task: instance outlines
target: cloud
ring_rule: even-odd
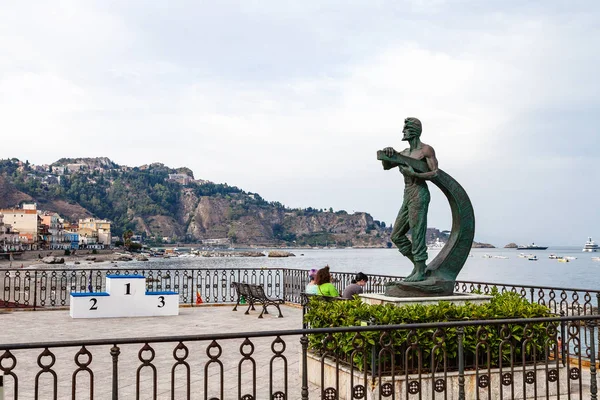
[[[502,241],[531,241],[536,232],[543,240],[577,244],[600,224],[598,218],[574,211],[571,222],[551,216],[558,210],[585,209],[584,202],[600,194],[583,171],[597,172],[597,83],[594,78],[600,56],[589,49],[599,48],[598,7],[562,7],[560,2],[549,2],[542,7],[520,4],[413,0],[402,2],[290,2],[229,1],[217,4],[124,2],[120,3],[62,1],[58,3],[41,2],[35,7],[16,2],[0,8],[0,49],[6,56],[0,60],[0,129],[5,133],[0,156],[27,159],[34,163],[47,163],[66,156],[107,156],[124,165],[139,165],[157,161],[173,166],[190,166],[197,177],[233,184],[294,207],[326,207],[369,212],[388,223],[395,218],[404,187],[396,171],[382,171],[374,151],[390,145],[401,148],[400,134],[403,118],[413,115],[423,119],[423,140],[435,147],[442,168],[459,180],[473,199],[478,219],[478,238]],[[442,195],[433,190],[430,225],[448,229],[450,215]]]

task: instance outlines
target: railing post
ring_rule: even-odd
[[[533,305],[534,301],[534,288],[532,288],[534,287],[530,288],[530,296],[531,294],[530,300]]]
[[[463,345],[464,333],[464,329],[461,325],[455,330],[457,331],[458,347],[458,364],[459,372],[458,379],[459,393],[458,400],[465,400],[465,387],[464,364],[464,350]]]
[[[596,294],[597,301],[596,314],[600,315],[600,292]],[[596,358],[599,359],[600,359],[600,335],[599,333],[597,340],[598,341],[597,344],[598,344],[597,349]]]
[[[118,357],[120,353],[119,347],[115,344],[111,349],[110,352],[112,359],[113,363],[112,390],[112,400],[118,400]]]
[[[587,323],[590,328],[590,380],[590,392],[592,400],[597,400],[597,389],[596,366],[596,359],[595,336],[595,331],[597,324],[596,320],[591,320]]]
[[[37,302],[37,269],[34,273],[34,299],[33,308],[34,312],[36,310]],[[0,400],[2,400],[1,397]]]
[[[302,350],[302,376],[301,399],[304,400],[309,400],[308,387],[308,370],[307,359],[308,339],[305,333],[300,339]]]
[[[564,320],[561,319],[560,324],[561,335],[560,339],[560,349],[559,349],[562,361],[563,367],[566,365],[566,348],[565,344],[567,340],[566,336],[566,331],[565,324]],[[562,319],[565,317],[565,313],[561,310],[560,314]]]

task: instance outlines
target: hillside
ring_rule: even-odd
[[[389,229],[366,213],[349,214],[344,211],[305,209],[290,209],[278,202],[268,202],[258,194],[244,191],[236,187],[194,178],[190,168],[171,168],[159,163],[136,167],[120,166],[106,158],[69,158],[59,160],[49,165],[34,165],[16,159],[0,160],[0,207],[13,207],[25,202],[36,201],[40,209],[57,212],[70,221],[90,216],[113,220],[113,233],[119,235],[130,229],[158,243],[165,238],[179,242],[197,242],[208,239],[229,238],[233,243],[251,245],[270,245],[353,246],[384,247],[389,245]]]

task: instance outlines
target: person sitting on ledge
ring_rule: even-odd
[[[367,275],[361,272],[358,272],[354,280],[352,280],[351,284],[346,287],[343,292],[342,297],[345,299],[353,299],[354,296],[364,292],[363,291],[364,287],[368,280],[369,279]]]
[[[305,292],[305,293],[310,294],[317,294],[317,286],[315,283],[315,278],[317,273],[317,269],[311,269],[309,272],[309,276],[310,282],[306,285]]]
[[[325,266],[323,269],[318,270],[315,278],[315,283],[317,286],[317,294],[323,296],[335,297],[339,297],[339,293],[335,287],[331,282],[331,275],[329,271],[329,266]]]

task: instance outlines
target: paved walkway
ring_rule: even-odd
[[[71,319],[68,310],[40,311],[14,311],[0,314],[0,343],[5,344],[60,341],[147,337],[301,329],[301,309],[290,306],[281,307],[285,318],[277,318],[275,313],[258,320],[258,310],[246,316],[243,311],[231,312],[232,306],[201,306],[192,308],[182,307],[178,316],[159,317],[85,319]],[[256,399],[269,399],[269,384],[274,381],[274,391],[285,389],[284,370],[288,369],[288,399],[300,398],[299,357],[300,345],[298,336],[282,337],[285,344],[284,357],[274,357],[276,352],[283,350],[283,344],[273,343],[275,337],[250,338],[251,344],[243,345],[244,338],[218,341],[222,353],[216,362],[211,363],[207,351],[208,342],[185,341],[189,353],[186,360],[190,370],[190,388],[193,398],[204,398],[205,380],[208,387],[208,396],[223,399],[237,398],[241,381],[242,394],[252,394],[253,360],[256,367]],[[149,344],[156,353],[152,363],[156,368],[157,399],[171,399],[171,382],[174,381],[176,399],[186,398],[187,382],[185,365],[177,366],[175,380],[170,379],[175,362],[174,351],[179,342]],[[120,345],[119,368],[119,393],[121,399],[136,399],[136,373],[143,364],[138,357],[143,344]],[[86,347],[92,354],[91,369],[94,375],[94,399],[111,399],[112,370],[111,345]],[[41,370],[37,359],[43,349],[31,350],[17,350],[13,352],[17,359],[16,371],[19,381],[19,400],[34,399],[35,377]],[[77,369],[74,359],[80,347],[50,349],[57,358],[51,369],[57,373],[58,399],[71,398],[73,374]],[[140,399],[152,398],[153,386],[152,366],[144,366],[140,372]],[[89,372],[83,371],[77,374],[78,398],[89,399]],[[38,387],[44,398],[51,398],[53,384],[51,373],[42,373]],[[14,399],[12,377],[5,377],[6,399]],[[318,398],[318,388],[312,388],[311,398]],[[50,356],[41,359],[42,365],[49,365]],[[141,355],[145,360],[152,355],[146,351]],[[219,393],[222,380],[225,392],[223,396]],[[183,357],[185,350],[179,350],[176,357]],[[87,362],[88,356],[80,356],[79,361]],[[10,360],[4,360],[3,367],[11,365]],[[251,354],[246,360],[240,351]],[[211,354],[216,354],[218,349],[213,347]]]
[[[207,353],[210,341],[185,341],[186,350],[176,348],[180,342],[149,343],[154,354],[154,359],[150,350],[141,352],[143,344],[121,345],[118,366],[120,400],[136,399],[137,382],[139,378],[140,399],[152,399],[155,386],[158,399],[171,399],[172,384],[175,391],[173,399],[186,399],[188,386],[193,399],[235,399],[250,393],[256,399],[268,399],[271,392],[286,391],[289,399],[299,399],[301,394],[299,355],[300,345],[298,336],[282,337],[284,344],[269,336],[260,338],[219,340]],[[0,311],[0,345],[57,341],[136,338],[285,330],[301,328],[301,309],[293,306],[282,306],[283,318],[276,318],[276,312],[258,320],[258,310],[246,316],[243,311],[231,312],[232,305],[220,306],[181,307],[179,316],[138,318],[70,319],[68,309],[43,311]],[[37,360],[44,349],[12,351],[17,360],[14,370],[18,377],[19,400],[35,399],[36,375],[52,362],[48,355]],[[92,356],[89,367],[93,373],[94,399],[111,399],[113,365],[109,345],[86,346]],[[50,348],[56,360],[49,369],[56,372],[57,399],[71,399],[74,374],[78,368],[74,360],[81,347]],[[51,372],[43,372],[38,379],[39,399],[52,399],[54,383]],[[86,370],[76,373],[77,399],[89,399],[90,375]],[[12,377],[5,377],[6,400],[15,398]],[[589,398],[589,369],[583,371],[584,398]],[[311,399],[321,399],[319,388],[311,384],[309,392]],[[87,363],[90,357],[82,355],[78,358],[80,363]],[[6,358],[1,365],[6,368],[13,363]],[[147,360],[152,357],[150,365],[145,366],[140,357]],[[560,398],[579,399],[578,394],[573,395]],[[208,353],[215,356],[220,352],[213,363]],[[189,367],[189,379],[186,375],[186,363]],[[183,359],[179,366],[175,357]],[[277,357],[279,351],[283,357]]]

